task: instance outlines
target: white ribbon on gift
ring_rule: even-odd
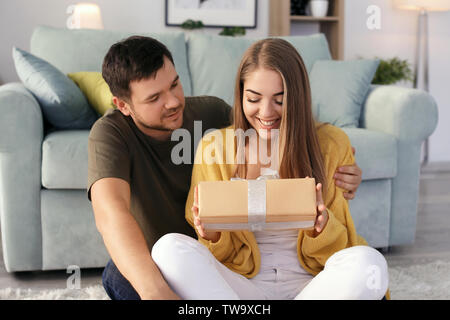
[[[269,169],[263,168],[271,172],[273,174],[265,174],[260,176],[254,180],[247,180],[248,184],[248,226],[250,231],[261,231],[265,229],[266,225],[266,180],[271,179],[279,179],[278,172]],[[232,180],[246,180],[238,177],[229,179]]]
[[[248,221],[249,227],[251,231],[260,231],[264,229],[266,222],[266,179],[255,180],[248,180]]]

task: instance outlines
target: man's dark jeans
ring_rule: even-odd
[[[103,286],[105,290],[109,297],[113,300],[140,300],[140,297],[129,282],[120,272],[115,265],[112,260],[109,260],[103,272],[102,277]]]

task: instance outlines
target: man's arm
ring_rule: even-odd
[[[350,200],[354,199],[357,190],[362,180],[362,171],[359,167],[356,162],[352,165],[339,167],[337,171],[334,176],[336,185],[344,189],[348,190],[348,192],[343,194],[345,199]],[[355,149],[353,146],[352,149],[353,155],[355,155]]]
[[[91,196],[97,229],[101,234],[106,247],[113,261],[121,273],[130,283],[142,299],[179,299],[179,297],[170,289],[153,260],[142,232],[139,226],[130,211],[130,188],[128,183],[124,180],[117,178],[104,178],[95,182],[91,188]]]

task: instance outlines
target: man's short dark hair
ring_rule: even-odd
[[[130,82],[145,79],[151,76],[156,76],[156,72],[164,65],[164,55],[174,64],[172,55],[165,45],[153,38],[141,36],[132,36],[113,45],[109,50],[104,59],[102,69],[102,75],[109,86],[113,95],[125,100],[130,100],[131,96],[130,86]]]

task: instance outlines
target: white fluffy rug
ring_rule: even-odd
[[[450,299],[450,262],[437,260],[426,264],[417,265],[413,265],[406,267],[399,267],[389,268],[389,272],[391,295],[391,300],[446,300]]]
[[[43,290],[21,289],[16,289],[8,288],[0,290],[0,300],[110,300],[106,293],[102,285],[93,286],[79,289],[63,289]]]
[[[390,279],[391,300],[446,300],[450,299],[450,262],[442,261],[436,261],[430,263],[405,267],[389,267]],[[0,290],[0,300],[102,300],[109,300],[109,298],[101,285],[97,285],[80,289],[65,289],[43,290],[19,289],[13,289],[9,288]]]

